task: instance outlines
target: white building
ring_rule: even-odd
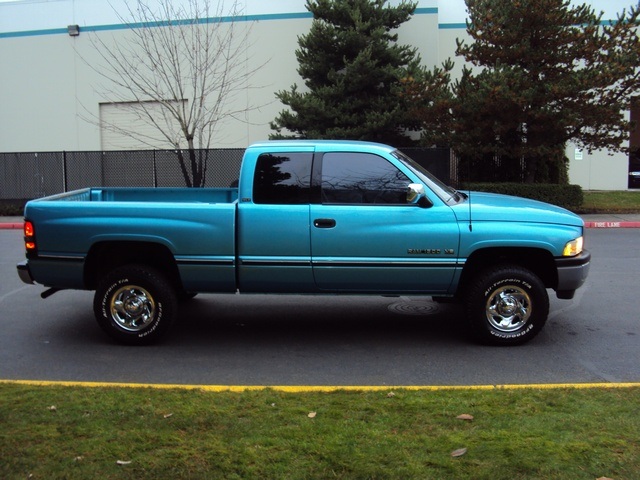
[[[122,0],[0,0],[0,99],[0,152],[29,152],[145,148],[129,138],[116,135],[89,119],[113,114],[112,101],[100,93],[103,80],[88,65],[96,55],[90,35],[99,36],[106,44],[114,37],[128,34],[116,12],[125,12]],[[241,101],[249,105],[263,105],[258,109],[247,111],[243,120],[227,121],[218,131],[215,147],[244,147],[253,142],[266,139],[271,132],[269,124],[283,107],[275,97],[274,92],[303,84],[296,71],[298,65],[294,54],[299,36],[307,33],[311,24],[311,15],[305,8],[305,0],[242,0],[243,14],[240,22],[252,22],[251,43],[247,56],[252,67],[264,63],[253,83],[257,88],[249,89]],[[424,64],[428,66],[439,65],[447,58],[455,59],[457,70],[461,69],[462,59],[455,57],[456,39],[466,37],[464,0],[420,0],[414,17],[400,28],[400,42],[418,47]],[[627,188],[628,159],[626,155],[579,152],[570,144],[567,153],[571,160],[570,181],[588,189],[605,189],[622,190]],[[586,0],[595,7],[605,12],[604,19],[616,19],[616,13],[631,5],[632,0]],[[130,120],[124,115],[119,119],[125,128]],[[79,35],[68,28],[75,25],[79,27]]]

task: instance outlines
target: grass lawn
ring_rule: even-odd
[[[619,480],[640,478],[640,387],[608,388],[507,388],[475,389],[347,391],[292,393],[269,389],[240,392],[142,388],[43,386],[0,383],[0,479],[172,479],[176,478],[273,479],[390,479],[595,479],[603,477]]]
[[[584,201],[582,206],[579,210],[580,213],[640,213],[640,188],[639,190],[619,191],[584,191]]]

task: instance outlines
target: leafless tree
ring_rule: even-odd
[[[158,142],[171,144],[176,151],[185,184],[190,187],[204,187],[207,167],[206,150],[211,148],[217,128],[228,118],[240,119],[251,107],[239,97],[251,87],[250,80],[260,67],[251,67],[248,58],[250,22],[238,22],[241,13],[238,0],[233,0],[227,5],[221,0],[133,0],[122,13],[116,12],[127,31],[110,37],[97,33],[93,34],[91,42],[99,54],[99,61],[89,65],[106,81],[98,88],[108,103],[127,105],[127,111],[152,128],[154,136],[102,121],[101,126],[133,138],[152,148],[158,148]]]

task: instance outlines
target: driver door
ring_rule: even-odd
[[[321,204],[310,204],[311,249],[313,273],[316,284],[320,290],[354,292],[401,292],[444,293],[448,290],[455,272],[459,238],[458,224],[452,210],[440,201],[427,209],[406,201],[408,185],[417,181],[410,178],[387,159],[377,155],[365,153],[332,153],[323,154],[321,170]]]

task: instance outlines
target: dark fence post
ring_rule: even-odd
[[[154,188],[158,188],[157,173],[156,154],[156,150],[154,148],[153,153],[153,182]]]
[[[68,190],[67,177],[67,156],[66,151],[63,151],[63,169],[62,167],[63,173],[63,192],[67,192]]]

